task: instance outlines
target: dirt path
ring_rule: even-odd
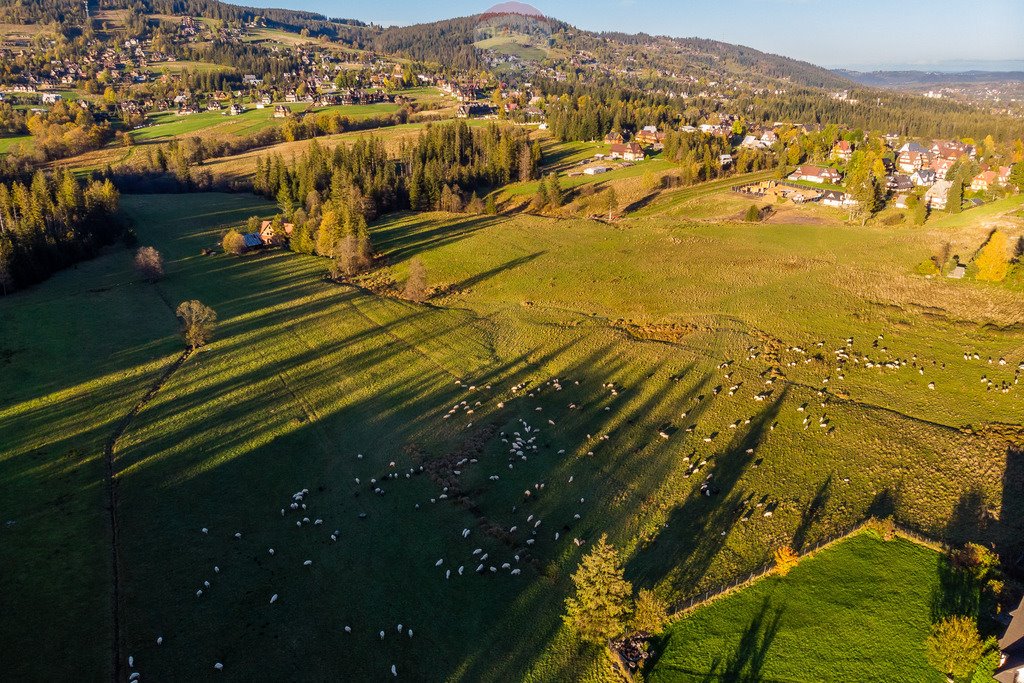
[[[150,387],[146,393],[117,423],[104,448],[105,480],[111,544],[112,577],[111,606],[113,635],[112,650],[112,677],[115,682],[122,680],[122,640],[120,615],[121,581],[118,521],[117,513],[118,501],[117,489],[118,483],[114,475],[115,450],[117,442],[130,426],[133,420],[154,397],[162,387],[192,354],[193,350],[189,349],[183,352],[161,375]]]

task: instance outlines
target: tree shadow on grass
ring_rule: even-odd
[[[830,474],[821,484],[809,506],[802,512],[800,523],[793,535],[792,547],[798,551],[802,549],[807,541],[810,530],[823,514],[831,496],[832,475]]]
[[[763,671],[771,647],[778,632],[785,607],[774,608],[771,604],[770,598],[766,596],[757,615],[744,631],[739,643],[734,651],[724,664],[720,680],[741,683],[752,683],[763,680]]]
[[[745,507],[745,492],[738,487],[741,479],[754,458],[747,454],[748,449],[757,449],[777,416],[789,390],[783,390],[776,399],[752,420],[749,430],[736,436],[715,459],[708,481],[718,493],[710,496],[696,486],[684,502],[674,510],[655,541],[644,551],[636,553],[627,567],[627,576],[635,581],[654,583],[667,575],[674,595],[691,594],[705,576]]]

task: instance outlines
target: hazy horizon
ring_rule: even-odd
[[[836,11],[842,6],[834,0],[737,0],[730,4],[728,13],[707,4],[683,0],[669,9],[644,8],[633,0],[564,0],[557,3],[530,2],[543,13],[586,30],[709,38],[809,62],[829,69],[942,71],[951,63],[995,65],[962,69],[967,70],[1011,71],[1024,69],[1024,4],[1009,0],[992,0],[986,10],[988,20],[981,31],[972,25],[961,4],[948,0],[906,0],[898,16],[891,16],[892,4],[881,0],[863,0],[855,12],[843,17]],[[238,0],[238,4],[267,8],[278,7],[314,11],[333,18],[353,19],[387,26],[416,24],[482,13],[495,3],[476,0],[452,0],[442,3],[421,3],[410,0],[383,0],[367,6],[333,0]],[[965,32],[969,40],[957,39],[956,33]],[[915,39],[903,40],[908,29]]]

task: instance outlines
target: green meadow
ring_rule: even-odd
[[[782,223],[752,225],[720,217],[687,218],[693,204],[726,201],[723,184],[663,193],[636,215],[613,224],[522,215],[398,214],[370,226],[380,268],[351,286],[326,282],[327,260],[279,251],[236,257],[200,254],[250,215],[273,215],[274,205],[247,195],[124,196],[121,204],[143,244],[157,246],[167,261],[167,277],[155,285],[139,282],[122,247],[0,302],[0,479],[9,495],[0,498],[0,584],[16,617],[1,622],[0,653],[12,678],[34,678],[40,661],[52,662],[62,678],[96,677],[131,656],[143,679],[198,678],[220,663],[232,678],[392,680],[390,668],[413,680],[507,681],[606,680],[613,674],[604,656],[578,644],[559,618],[575,566],[601,532],[624,552],[627,579],[676,603],[764,565],[778,545],[809,546],[871,515],[888,516],[935,537],[1019,548],[1024,515],[1007,492],[1024,480],[1017,443],[1024,412],[1015,375],[1024,357],[1024,313],[1017,293],[1001,285],[916,277],[912,268],[944,241],[964,250],[980,245],[987,226],[970,222],[921,228]],[[855,564],[866,583],[886,580],[869,566],[888,561],[921,591],[935,574],[935,556],[894,542],[877,548],[858,537],[804,563],[780,584],[774,578],[707,608],[709,614],[744,599],[707,626],[691,626],[704,610],[674,626],[654,677],[673,681],[673,665],[711,672],[709,651],[672,645],[711,632],[730,648],[757,619],[765,595],[777,613],[791,583],[829,584],[829,562]],[[193,297],[216,309],[219,320],[214,341],[181,363],[173,306]],[[412,258],[422,259],[435,295],[422,306],[388,294],[402,287]],[[787,597],[777,633],[780,648],[824,597],[814,594],[805,606]],[[911,621],[898,643],[919,642],[921,596],[907,594],[884,608]],[[111,547],[104,449],[112,447],[117,553]],[[904,674],[897,659],[881,657],[863,674],[893,680]],[[802,663],[775,657],[771,647],[765,670],[785,673]],[[516,431],[531,445],[510,450]]]
[[[785,577],[773,576],[701,608],[672,625],[664,637],[664,650],[647,676],[651,683],[701,681],[778,680],[807,682],[832,680],[932,682],[939,683],[946,678],[931,668],[926,660],[924,642],[930,631],[934,603],[947,591],[942,582],[942,559],[938,553],[898,538],[888,542],[871,533],[859,534],[806,559]]]

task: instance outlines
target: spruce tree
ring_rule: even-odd
[[[617,551],[607,540],[607,536],[603,534],[589,553],[584,557],[572,578],[575,589],[574,594],[565,601],[566,612],[563,619],[586,641],[601,644],[624,633],[632,608],[631,601],[632,585],[624,579],[621,561]]]

